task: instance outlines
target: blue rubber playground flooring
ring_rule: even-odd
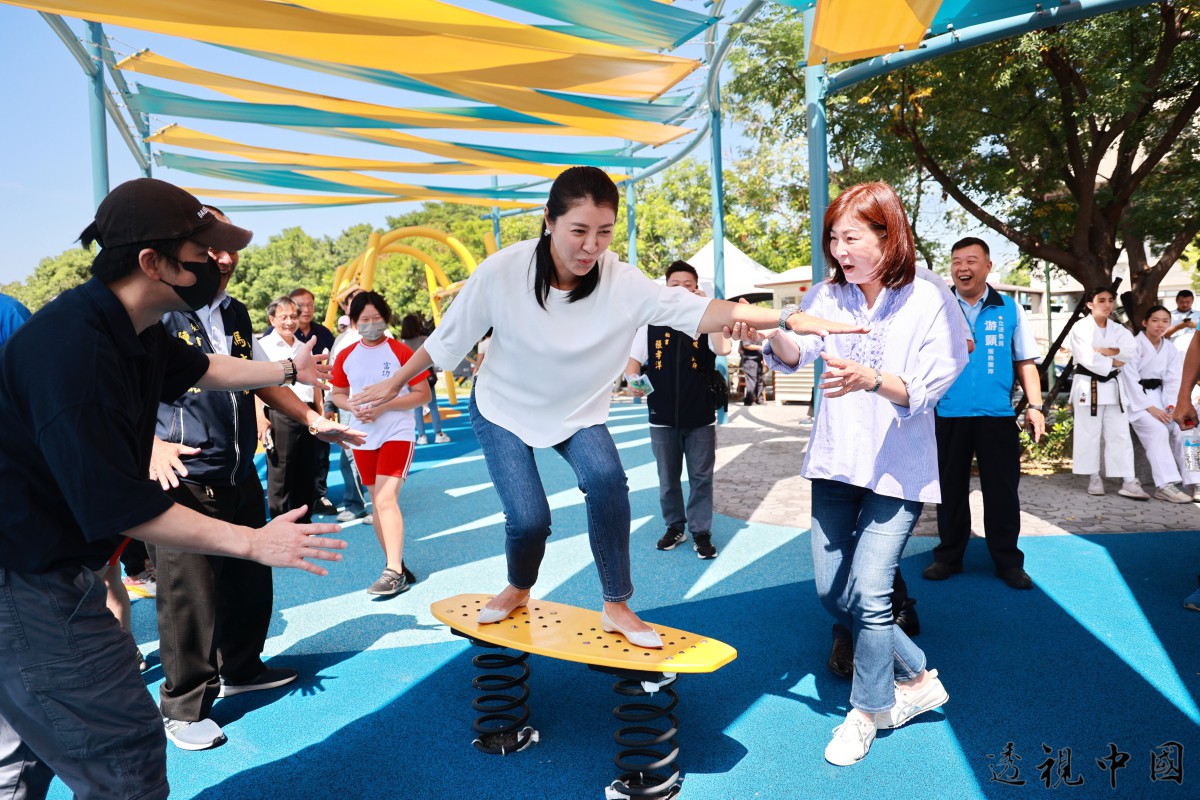
[[[609,423],[628,471],[633,515],[634,608],[647,620],[716,637],[736,647],[739,659],[712,675],[684,675],[678,682],[683,798],[1143,798],[1200,798],[1199,615],[1180,606],[1200,567],[1197,532],[1126,533],[1028,538],[1022,542],[1037,589],[1017,593],[995,579],[982,542],[969,547],[965,573],[939,584],[921,580],[934,539],[911,539],[902,567],[918,603],[923,632],[916,640],[948,686],[950,703],[899,730],[881,733],[866,761],[849,768],[834,768],[821,758],[831,730],[847,712],[849,684],[826,671],[831,624],[815,597],[807,517],[786,528],[718,517],[713,524],[719,558],[701,562],[688,545],[663,554],[653,547],[662,530],[644,406],[615,407]],[[168,770],[174,797],[213,800],[367,798],[600,798],[614,777],[614,678],[577,665],[531,656],[531,720],[542,741],[516,756],[487,756],[472,748],[473,648],[431,617],[430,602],[462,592],[495,592],[505,584],[501,509],[465,415],[445,423],[451,444],[422,447],[401,498],[407,526],[405,558],[421,580],[406,594],[379,601],[363,592],[383,566],[372,528],[347,525],[345,558],[324,579],[295,571],[277,571],[275,612],[266,654],[272,664],[297,668],[302,677],[289,688],[217,700],[213,715],[230,740],[212,751],[183,752],[168,744]],[[584,504],[568,466],[551,450],[537,456],[554,514],[554,531],[534,596],[599,609],[599,586],[587,542]],[[153,601],[134,603],[134,633],[153,666],[145,678],[156,698],[160,680]],[[57,781],[51,797],[70,796]]]

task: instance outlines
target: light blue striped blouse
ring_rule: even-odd
[[[897,406],[878,394],[856,391],[837,398],[822,398],[801,474],[808,479],[830,479],[869,489],[881,495],[938,504],[941,499],[938,475],[934,407],[968,362],[967,327],[956,300],[941,279],[927,271],[909,286],[884,290],[870,310],[860,289],[854,285],[817,284],[805,297],[802,310],[825,319],[869,325],[872,333],[861,335],[803,336],[787,332],[800,348],[801,358],[795,367],[783,363],[774,355],[768,340],[763,352],[767,366],[788,374],[814,362],[823,353],[864,363],[900,377],[908,387],[909,407]]]

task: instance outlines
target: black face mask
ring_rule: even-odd
[[[219,290],[221,274],[218,264],[212,257],[200,262],[186,262],[166,256],[180,265],[180,267],[196,276],[196,280],[191,286],[179,286],[168,282],[164,280],[187,305],[189,309],[195,311],[210,305],[216,297]]]

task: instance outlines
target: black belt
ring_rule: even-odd
[[[1163,379],[1142,379],[1138,381],[1144,391],[1147,391],[1161,389],[1163,385]]]
[[[1075,369],[1079,372],[1090,377],[1090,413],[1093,417],[1097,415],[1097,395],[1098,383],[1102,383],[1110,381],[1120,374],[1120,370],[1113,370],[1106,375],[1102,375],[1095,373],[1083,366],[1076,364]],[[1118,387],[1118,405],[1122,412],[1124,411]]]

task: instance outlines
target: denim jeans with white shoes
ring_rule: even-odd
[[[894,622],[891,601],[893,581],[902,552],[922,510],[923,503],[880,495],[870,490],[834,480],[818,479],[812,481],[812,546],[816,587],[820,600],[836,621],[852,630],[854,641],[854,673],[850,702],[853,707],[869,714],[888,710],[895,704],[895,681],[908,681],[919,675],[926,665],[925,655]]]
[[[631,516],[626,475],[611,435],[604,424],[582,429],[553,447],[571,466],[577,476],[579,489],[585,494],[590,544],[600,578],[604,601],[621,602],[632,596],[629,549]],[[472,426],[483,452],[488,470],[504,510],[509,584],[519,589],[529,589],[535,584],[551,530],[551,515],[546,493],[537,468],[533,449],[510,431],[487,420],[479,411],[472,393],[469,408]]]

